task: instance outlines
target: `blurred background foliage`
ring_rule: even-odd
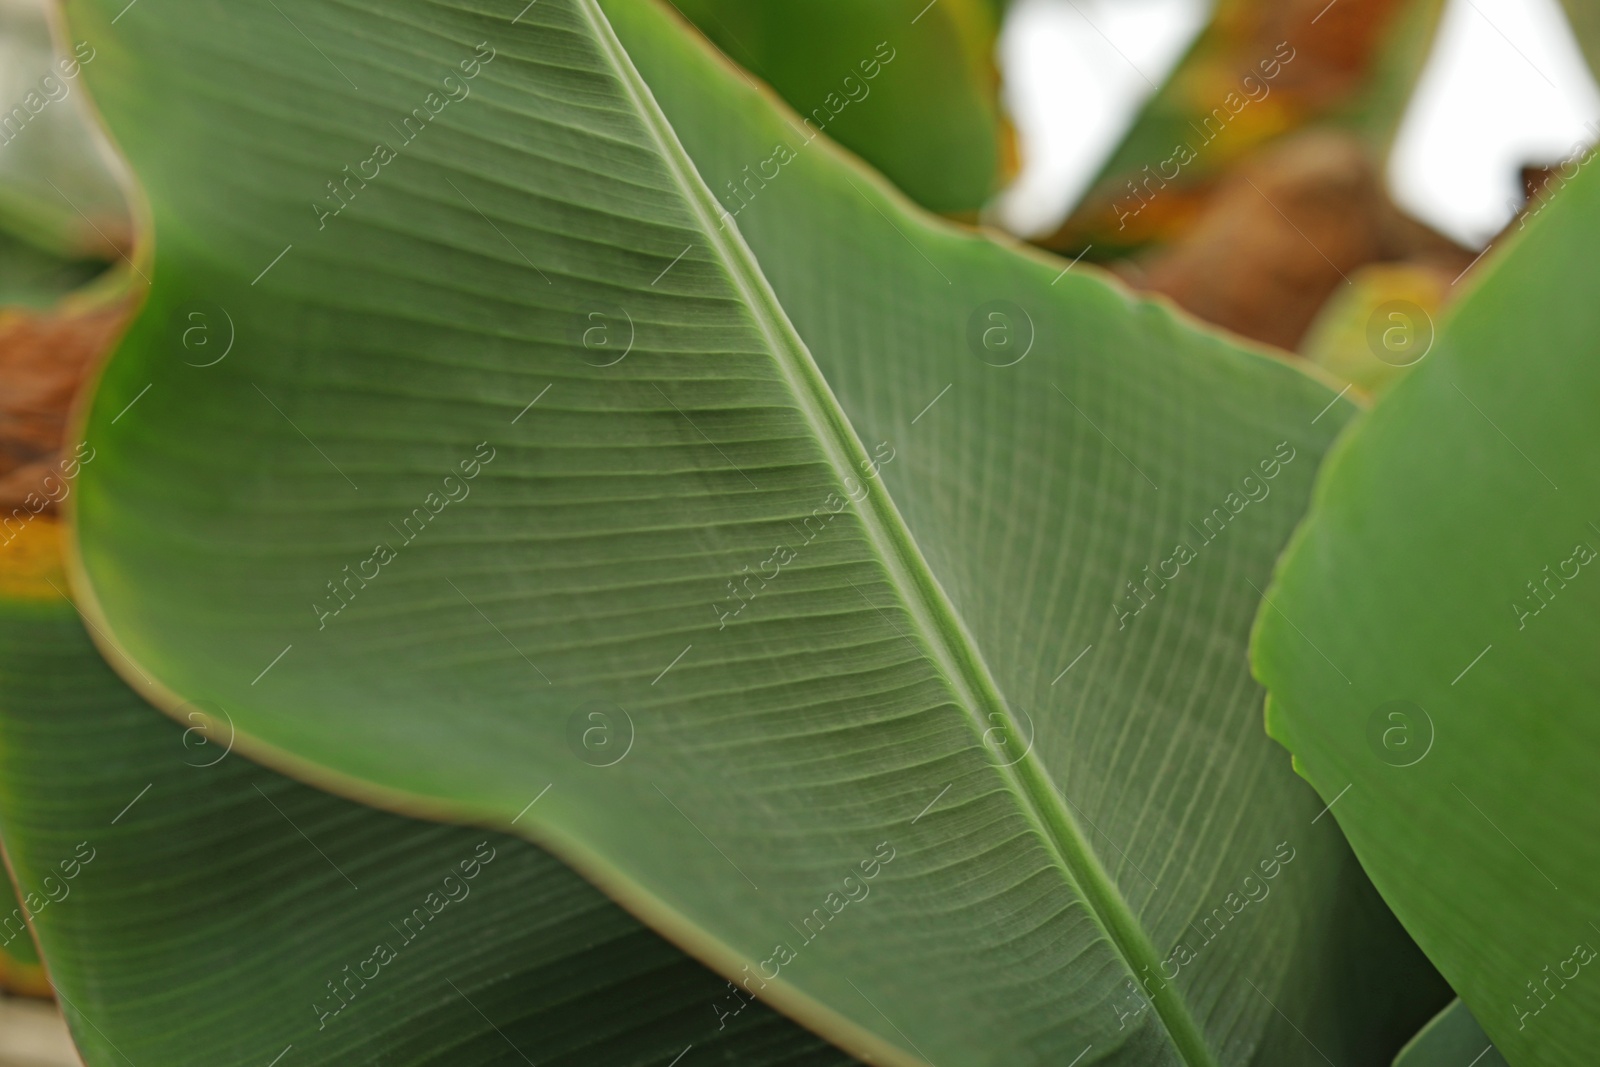
[[[132,246],[130,218],[103,144],[91,134],[92,114],[75,75],[68,77],[63,69],[75,70],[75,62],[54,50],[42,0],[0,0],[0,100],[5,110],[0,115],[0,305],[47,307],[60,295],[86,284]]]
[[[766,82],[797,110],[812,136],[818,129],[861,156],[922,205],[941,214],[973,217],[1017,168],[1011,130],[1000,109],[995,49],[1000,19],[999,5],[988,0],[944,0],[930,6],[926,0],[817,0],[804,4],[764,0],[734,4],[725,0],[675,0],[675,6],[729,58]]]

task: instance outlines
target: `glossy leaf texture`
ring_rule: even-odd
[[[227,718],[203,707],[175,724],[140,699],[99,658],[70,602],[52,595],[0,599],[0,839],[29,904],[8,914],[7,935],[31,914],[78,1048],[91,1067],[137,1064],[313,1064],[458,1065],[533,1062],[543,1065],[665,1065],[692,1049],[695,1061],[790,1067],[838,1067],[855,1061],[768,1009],[730,992],[728,984],[643,927],[552,856],[507,834],[414,821],[336,798],[261,768],[232,750]]]
[[[1430,354],[1345,438],[1325,465],[1309,517],[1287,553],[1258,623],[1253,654],[1259,677],[1269,686],[1268,729],[1294,753],[1297,766],[1329,801],[1362,862],[1391,905],[1511,1063],[1588,1064],[1600,1027],[1600,982],[1588,981],[1600,940],[1600,819],[1593,768],[1600,751],[1600,723],[1592,712],[1600,666],[1593,654],[1600,585],[1590,573],[1600,542],[1600,476],[1594,466],[1600,311],[1584,294],[1600,237],[1600,180],[1584,172],[1488,260],[1478,286],[1460,298]]]
[[[1396,1057],[1393,1067],[1507,1067],[1506,1061],[1493,1046],[1463,1001],[1457,999],[1432,1020]]]
[[[1253,605],[1348,404],[1291,365],[1232,345],[1084,273],[927,217],[724,64],[660,6],[565,1],[512,9],[428,4],[136,10],[110,30],[111,2],[77,7],[73,24],[103,50],[93,90],[145,187],[155,227],[150,300],[86,406],[74,587],[125,679],[168,711],[206,700],[236,723],[240,749],[286,772],[378,804],[512,827],[549,847],[654,928],[839,1045],[881,1063],[1289,1063],[1388,1057],[1442,1001],[1443,989],[1373,896],[1334,827],[1262,733],[1244,651]],[[775,161],[735,217],[710,194],[759,160]]]
[[[674,0],[674,6],[708,36],[724,54],[770,84],[794,109],[811,132],[820,131],[854,151],[922,205],[943,213],[976,213],[996,190],[1010,165],[1010,131],[1001,114],[998,96],[999,75],[993,59],[1000,16],[986,0],[947,0],[931,5],[925,0],[815,0],[805,5],[761,0]],[[730,211],[738,209],[739,193],[712,187]]]

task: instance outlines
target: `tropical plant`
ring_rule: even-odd
[[[1575,296],[1600,218],[1588,176],[1475,275],[1435,347],[1423,308],[1404,319],[1408,371],[1377,406],[1302,360],[1213,328],[1110,277],[961,222],[996,188],[1009,152],[988,63],[995,4],[664,5],[652,0],[275,0],[263,5],[77,0],[61,24],[105,128],[128,165],[139,241],[84,314],[109,323],[130,295],[139,310],[79,392],[59,450],[0,526],[0,835],[19,901],[0,934],[22,964],[30,933],[85,1064],[973,1064],[1432,1065],[1474,1042],[1513,1063],[1580,1063],[1599,1015],[1573,940],[1598,894],[1586,763],[1600,741],[1585,714],[1583,533],[1590,310]],[[1539,561],[1561,575],[1520,617],[1574,612],[1467,674],[1478,689],[1437,686],[1466,636],[1509,624],[1488,591]],[[1380,131],[1398,59],[1382,86],[1319,110]],[[1418,56],[1435,5],[1413,4],[1392,41],[1384,55]],[[1580,968],[1517,1020],[1502,1002],[1571,960]],[[1524,863],[1563,883],[1527,909]],[[1413,760],[1425,707],[1434,707],[1439,743]]]

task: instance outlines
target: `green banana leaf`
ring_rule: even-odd
[[[1600,722],[1592,712],[1600,665],[1593,653],[1600,586],[1586,571],[1600,544],[1595,412],[1600,403],[1600,312],[1586,288],[1600,262],[1600,177],[1582,172],[1522,230],[1484,260],[1476,288],[1459,298],[1430,352],[1337,447],[1321,475],[1312,511],[1286,555],[1254,636],[1255,669],[1269,689],[1268,726],[1332,808],[1376,885],[1510,1062],[1560,1066],[1592,1063],[1600,1029],[1600,984],[1584,974],[1600,944],[1600,808],[1595,804],[1594,765],[1600,757]]]
[[[1332,823],[1263,735],[1244,653],[1258,588],[1305,502],[1315,463],[1351,407],[1287,362],[1225,342],[1088,274],[930,219],[799,122],[651,4],[548,0],[519,10],[448,5],[133,8],[97,0],[73,8],[73,27],[103,51],[90,76],[111,129],[143,182],[155,228],[148,306],[97,382],[80,431],[74,586],[98,642],[136,691],[170,712],[203,700],[228,712],[243,753],[325,788],[404,810],[511,827],[553,850],[653,928],[842,1047],[882,1063],[1301,1063],[1386,1060],[1449,995],[1373,895]],[[759,159],[774,161],[735,220],[709,193]]]
[[[1507,1067],[1506,1061],[1493,1046],[1465,1004],[1458,998],[1432,1020],[1396,1057],[1393,1067]]]
[[[747,997],[640,925],[545,851],[502,833],[419,822],[340,800],[260,768],[230,749],[226,717],[172,723],[140,699],[101,661],[69,601],[0,599],[0,836],[53,971],[72,1034],[87,1064],[310,1064],[461,1065],[500,1063],[619,1065],[717,1062],[792,1067],[825,1067],[854,1061]],[[3,934],[29,941],[20,906],[6,917]]]
[[[672,0],[675,7],[707,35],[722,53],[769,83],[797,111],[809,137],[821,131],[860,155],[920,204],[944,213],[975,212],[997,190],[1009,135],[998,108],[998,74],[993,58],[1000,17],[985,0],[817,0],[802,4],[764,0]],[[732,209],[740,202],[721,187],[711,188]]]

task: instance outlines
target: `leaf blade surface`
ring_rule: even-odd
[[[146,184],[158,229],[151,305],[101,379],[83,433],[104,450],[86,469],[76,517],[90,609],[170,708],[174,691],[229,708],[248,750],[278,767],[378,803],[515,826],[556,851],[652,925],[728,974],[751,974],[768,1000],[852,1049],[906,1062],[972,1063],[1094,1054],[1121,1062],[1285,1062],[1315,1055],[1272,1006],[1285,1004],[1318,1039],[1357,1049],[1386,1037],[1318,992],[1349,980],[1332,947],[1349,936],[1415,963],[1372,911],[1338,836],[1307,827],[1316,807],[1260,736],[1242,651],[1254,594],[1310,480],[1302,461],[1234,527],[1230,483],[1284,444],[1315,454],[1346,412],[1330,391],[1270,358],[1236,349],[1108,286],[924,219],[817,140],[729,227],[703,177],[720,128],[741,156],[786,121],[645,5],[608,7],[628,46],[592,4],[538,4],[520,19],[471,7],[301,8],[119,26],[96,90]],[[1061,466],[1049,494],[1084,490],[1068,511],[1094,581],[1064,602],[1097,606],[1064,626],[1087,642],[1124,630],[1110,601],[1215,501],[1229,536],[1135,642],[1120,643],[1078,716],[1064,696],[1026,737],[1016,708],[1050,689],[962,548],[957,519],[1002,501],[1025,517],[983,533],[995,557],[1035,561],[1006,579],[1016,596],[1034,569],[1061,591],[1081,569],[1074,554],[1043,555],[1062,527],[1046,496],[1020,492],[1019,479]],[[1305,859],[1284,869],[1302,902],[1276,909],[1144,1001],[1133,975],[1156,972],[1201,913],[1221,906],[1293,830],[1306,834]],[[928,397],[895,388],[959,368],[988,419],[1054,451],[1039,467],[1018,452],[1003,483],[958,460],[982,438],[969,428],[953,454],[910,437]],[[1008,296],[1038,313],[1040,348],[1011,376],[965,334],[979,303]],[[228,311],[238,345],[228,360],[198,368],[171,333],[197,300]],[[588,763],[569,732],[597,700],[634,741],[612,766]],[[413,100],[437,109],[371,177],[363,138]],[[178,94],[204,106],[154,135],[131,102]],[[886,299],[840,282],[843,260],[863,254],[883,271]],[[1172,862],[1176,890],[1147,889],[1128,851]],[[1151,657],[1164,636],[1185,666],[1162,679]],[[659,101],[681,85],[706,90],[669,118]],[[860,427],[887,425],[908,443],[866,447]],[[825,203],[772,230],[791,196]],[[1089,785],[1084,812],[1056,793],[1063,781]],[[1138,734],[1103,709],[1145,707]],[[646,79],[634,65],[654,40],[660,67]],[[335,186],[318,211],[304,198],[326,175]],[[1268,995],[1230,980],[1247,963]],[[185,68],[166,61],[188,45],[205,55]],[[1103,815],[1121,839],[1095,843]]]

